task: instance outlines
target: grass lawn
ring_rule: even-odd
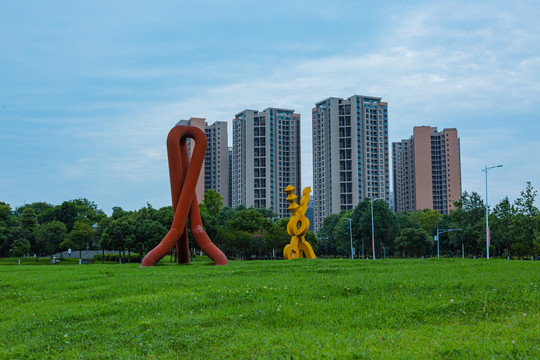
[[[540,358],[540,262],[524,261],[445,259],[399,260],[352,260],[234,261],[223,267],[212,266],[204,256],[192,264],[181,266],[164,261],[154,268],[140,268],[134,264],[111,264],[30,266],[31,261],[20,266],[7,265],[16,258],[0,262],[0,359],[139,359],[144,358],[267,359],[351,359],[380,358],[401,359]]]

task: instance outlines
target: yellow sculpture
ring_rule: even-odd
[[[310,198],[311,188],[309,187],[304,188],[300,202],[300,206],[296,203],[297,197],[293,192],[296,188],[290,185],[284,190],[288,195],[286,199],[290,204],[288,208],[292,215],[288,223],[287,228],[288,234],[291,235],[291,243],[285,246],[283,253],[285,259],[305,258],[314,259],[316,258],[315,254],[310,244],[305,240],[305,236],[308,230],[310,225],[309,221],[305,215]]]

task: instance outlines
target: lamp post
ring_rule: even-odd
[[[371,207],[371,216],[372,234],[372,244],[373,256],[373,260],[375,260],[375,253],[374,236],[374,224],[373,207],[373,201],[379,199],[372,199],[374,198],[370,199]]]
[[[499,165],[488,167],[487,166],[483,169],[481,171],[485,172],[486,195],[486,241],[487,259],[489,259],[490,234],[489,227],[488,210],[488,187],[487,176],[490,169],[496,168],[503,167],[503,165]]]
[[[436,237],[437,245],[437,257],[439,260],[439,252],[440,234],[442,234],[453,231],[458,231],[463,230],[459,228],[457,229],[439,229],[437,226],[437,233]]]
[[[272,223],[275,223],[275,219],[279,219],[279,217],[272,217],[271,219]],[[275,248],[273,248],[272,258],[275,259]]]
[[[350,218],[342,218],[349,221],[350,231],[350,237],[351,255],[351,259],[353,259],[354,253],[353,245],[352,240],[352,219]]]

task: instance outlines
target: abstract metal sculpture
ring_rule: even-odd
[[[173,210],[174,216],[171,228],[161,242],[144,257],[141,266],[153,266],[173,249],[176,244],[177,263],[190,263],[187,227],[188,216],[191,231],[201,250],[213,260],[216,265],[227,265],[227,258],[211,241],[203,228],[196,195],[195,189],[203,163],[207,145],[207,140],[204,132],[195,127],[178,125],[171,129],[167,138],[167,147]],[[194,140],[195,144],[190,161],[186,144],[187,137]]]
[[[299,206],[296,202],[297,197],[293,192],[296,188],[290,185],[284,190],[288,195],[286,199],[290,204],[288,208],[292,215],[288,224],[287,227],[288,234],[291,235],[291,243],[285,246],[283,253],[285,259],[306,258],[315,259],[316,257],[311,245],[305,240],[305,236],[308,230],[310,225],[309,221],[305,215],[310,197],[311,189],[310,187],[304,188]]]

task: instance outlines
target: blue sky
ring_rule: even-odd
[[[540,3],[536,1],[332,1],[128,1],[19,1],[0,4],[0,200],[15,206],[42,200],[54,204],[74,198],[87,197],[109,214],[114,205],[133,211],[149,203],[158,208],[171,204],[165,144],[168,131],[180,119],[203,116],[210,122],[229,121],[242,109],[293,108],[302,115],[302,177],[304,186],[312,184],[311,147],[311,109],[317,101],[333,96],[345,98],[355,94],[377,96],[389,103],[389,142],[409,138],[415,125],[457,128],[461,141],[463,190],[479,192],[484,198],[485,179],[481,169],[486,165],[505,164],[489,173],[489,201],[493,205],[505,196],[515,199],[529,180],[535,188],[540,188],[540,139]]]

